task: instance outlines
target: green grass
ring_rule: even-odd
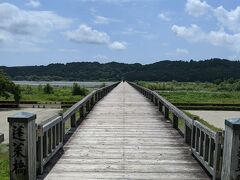
[[[169,101],[172,103],[200,103],[219,104],[240,104],[240,92],[184,92],[170,91],[168,92],[159,92],[160,95],[164,97]]]
[[[0,144],[0,179],[3,180],[9,180],[9,161],[8,146],[4,144]]]
[[[21,88],[22,96],[21,101],[36,101],[40,103],[51,102],[55,102],[70,101],[72,102],[81,100],[83,97],[84,96],[77,95],[73,96],[72,93],[72,88],[70,87],[52,87],[54,88],[53,92],[55,93],[51,94],[45,94],[43,91],[42,87],[30,86],[21,86]],[[7,100],[13,100],[13,98],[11,95],[10,98]],[[2,97],[0,97],[0,100],[6,100]]]
[[[174,81],[164,82],[151,82],[139,81],[138,84],[152,90],[171,91],[209,91],[213,92],[220,91],[240,91],[240,80],[235,80],[237,81],[227,81],[211,83],[209,82],[178,82]]]
[[[186,111],[184,111],[185,114],[192,118],[196,118],[194,119],[198,121],[209,128],[214,131],[220,131],[223,129],[218,128],[213,125],[209,124],[208,122],[203,119],[202,119],[198,116],[192,114]]]
[[[183,111],[186,115],[193,119],[194,119],[199,122],[201,123],[210,129],[217,132],[217,131],[221,131],[223,129],[218,128],[213,125],[210,124],[206,121],[202,119],[198,116],[192,114],[186,111]],[[184,133],[185,123],[183,119],[178,119],[178,129],[183,133]],[[172,121],[173,121],[173,113],[171,112],[169,112],[169,120]]]

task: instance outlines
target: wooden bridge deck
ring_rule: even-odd
[[[121,83],[95,106],[64,147],[65,152],[61,158],[53,168],[46,178],[50,180],[60,180],[64,179],[68,180],[75,179],[159,179],[178,179],[182,180],[187,179],[191,180],[196,179],[200,180],[210,179],[198,163],[192,156],[188,146],[185,144],[183,139],[175,129],[173,129],[171,124],[166,122],[163,116],[153,104],[127,83]]]

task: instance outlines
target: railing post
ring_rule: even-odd
[[[158,106],[158,102],[157,98],[154,98],[154,102],[155,106]]]
[[[239,180],[240,178],[240,119],[231,119],[229,120],[225,120],[225,127],[224,146],[223,159],[222,172],[221,176],[222,180]]]
[[[0,142],[1,144],[4,140],[4,134],[1,134],[0,132]]]
[[[89,99],[86,103],[86,111],[89,112],[90,110],[90,104]]]
[[[75,128],[77,126],[76,121],[76,113],[74,113],[71,117],[71,128]]]
[[[80,107],[80,119],[82,120],[84,118],[85,114],[84,110],[84,106]]]
[[[94,96],[93,96],[90,101],[90,105],[91,109],[93,108],[94,104]]]
[[[221,161],[220,163],[221,155],[221,144],[222,132],[217,132],[216,137],[215,147],[214,158],[214,171],[213,180],[220,180],[221,176],[221,163],[220,165]]]
[[[43,140],[44,132],[43,134],[42,129],[39,125],[38,130],[38,135],[37,148],[38,146],[37,151],[37,172],[38,174],[42,174],[43,172],[43,155],[44,157],[43,152]]]
[[[172,125],[173,123],[173,128],[178,129],[178,118],[174,113],[173,115],[173,120]]]
[[[161,112],[163,111],[162,108],[163,106],[161,102],[159,100],[158,104],[160,113]]]
[[[13,180],[35,180],[36,178],[36,127],[35,123],[36,115],[31,113],[23,112],[22,112],[14,115],[15,116],[8,117],[9,127],[9,141],[10,163],[10,179]]]
[[[191,145],[192,131],[192,129],[186,125],[186,122],[185,125],[185,130],[184,135],[185,143]]]
[[[165,105],[164,110],[164,116],[168,121],[169,117],[169,110]]]

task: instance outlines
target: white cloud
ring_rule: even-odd
[[[140,31],[132,28],[133,27],[128,27],[124,29],[121,33],[121,34],[128,35],[136,35],[137,34],[144,35],[148,34],[148,33],[144,31]]]
[[[31,6],[35,8],[39,7],[41,4],[39,0],[28,0],[28,1],[27,5]]]
[[[107,33],[98,31],[89,26],[82,24],[75,30],[65,32],[65,36],[66,36],[68,40],[73,41],[79,43],[98,44],[104,44],[108,45],[108,47],[114,50],[122,50],[126,49],[126,44],[122,42],[117,41],[111,42],[111,40],[108,34]]]
[[[72,31],[68,31],[65,33],[67,38],[72,41],[74,41],[80,43],[86,43],[101,44],[105,43],[106,45],[110,40],[110,38],[107,33],[103,32],[98,32],[100,31],[95,30],[88,26],[84,24],[81,24],[77,29]]]
[[[171,18],[165,13],[160,13],[158,16],[161,20],[169,22],[170,20],[171,22]]]
[[[176,51],[177,55],[178,54],[186,55],[190,53],[189,52],[187,49],[177,48]]]
[[[100,16],[95,16],[94,23],[99,24],[109,24],[110,23],[111,19],[106,17]]]
[[[94,19],[94,23],[97,24],[108,24],[114,22],[121,22],[121,20],[110,18],[102,16],[95,16]]]
[[[221,6],[215,9],[214,10],[214,15],[217,19],[220,24],[224,27],[234,32],[240,32],[240,6],[236,7],[236,9],[229,11],[228,11],[224,8]]]
[[[234,9],[229,11],[227,10],[222,6],[215,8],[209,5],[206,1],[196,0],[187,0],[187,2],[185,6],[185,10],[191,15],[197,17],[210,13],[215,17],[217,21],[220,26],[226,28],[231,31],[237,33],[235,32],[240,32],[240,6],[238,6]]]
[[[2,32],[6,32],[14,36],[17,35],[25,35],[42,34],[58,29],[63,29],[69,27],[71,20],[66,18],[61,17],[50,11],[27,11],[19,9],[19,8],[14,5],[7,3],[1,3],[0,6],[0,29]]]
[[[240,53],[240,6],[238,6],[234,9],[229,11],[222,6],[215,8],[209,5],[206,1],[196,0],[188,0],[185,6],[185,10],[191,15],[197,17],[204,15],[210,12],[212,16],[216,18],[217,25],[219,25],[219,30],[213,30],[208,32],[204,32],[200,27],[194,24],[189,27],[183,26],[173,25],[172,30],[176,35],[185,39],[189,41],[196,42],[203,42],[208,43],[214,46],[226,47],[236,52]]]
[[[35,52],[39,48],[35,45],[38,43],[47,42],[43,40],[49,32],[52,32],[60,29],[64,29],[69,27],[72,21],[69,19],[59,16],[53,12],[49,11],[31,11],[23,10],[14,5],[7,3],[0,3],[0,43],[3,44],[4,42],[4,48],[11,49],[11,47],[14,48],[18,45],[25,49],[29,48],[29,51],[31,48]]]
[[[205,14],[210,10],[211,10],[211,6],[207,4],[207,2],[206,1],[196,0],[187,0],[187,2],[185,6],[185,9],[187,13],[193,16],[197,17],[201,16]]]
[[[189,27],[173,25],[172,27],[172,31],[178,36],[183,38],[189,41],[198,42],[202,42],[209,43],[215,46],[218,46],[227,47],[235,51],[240,52],[240,33],[232,34],[227,33],[223,30],[206,32],[202,31],[197,25],[194,24]]]
[[[189,27],[173,25],[172,28],[172,30],[177,36],[182,37],[188,40],[193,41],[198,41],[204,38],[204,35],[200,28],[195,24],[193,24]]]
[[[127,43],[123,42],[114,41],[113,43],[109,44],[109,46],[111,49],[118,50],[125,50],[126,48],[126,44]]]

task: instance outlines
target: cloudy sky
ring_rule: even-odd
[[[76,61],[95,61],[104,62],[115,61],[129,63],[134,63],[136,62],[145,64],[166,59],[177,60],[181,59],[186,60],[194,59],[196,60],[214,57],[226,58],[234,60],[240,59],[240,4],[239,0],[133,0],[18,0],[6,1],[0,0],[0,65],[12,66],[19,65],[43,65],[57,62],[62,63]]]

